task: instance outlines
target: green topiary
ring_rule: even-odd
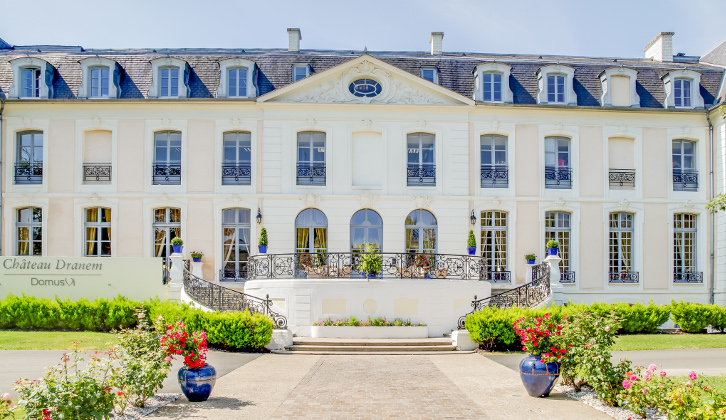
[[[473,230],[469,230],[467,242],[467,246],[470,247],[476,247],[477,245]]]
[[[267,246],[268,244],[268,240],[266,228],[262,227],[260,233],[259,242],[258,240],[258,245],[263,246]]]
[[[547,248],[553,248],[557,249],[559,246],[559,245],[558,241],[552,239],[548,241],[546,245]]]
[[[171,245],[178,246],[180,246],[184,244],[184,242],[180,237],[176,237],[171,240]]]

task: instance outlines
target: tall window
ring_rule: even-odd
[[[547,137],[545,140],[545,187],[557,189],[570,189],[572,185],[572,175],[570,158],[570,139],[562,137]]]
[[[17,210],[17,219],[16,223],[17,235],[16,255],[21,256],[42,256],[42,208],[29,207]]]
[[[361,209],[352,216],[350,223],[351,235],[351,252],[358,253],[366,251],[370,243],[379,251],[382,251],[382,238],[383,224],[382,219],[378,213],[373,210],[367,209]]]
[[[15,184],[41,184],[43,176],[43,133],[36,131],[18,132],[17,139],[15,173]]]
[[[486,261],[489,269],[491,273],[490,278],[495,281],[510,281],[507,270],[508,264],[508,226],[507,213],[502,211],[483,211],[480,218],[481,222],[481,255]]]
[[[223,261],[222,280],[233,280],[242,279],[247,277],[247,263],[250,251],[250,230],[251,226],[249,209],[236,208],[223,210],[223,218],[222,222],[223,236]]]
[[[545,243],[550,240],[556,240],[559,244],[559,255],[561,258],[560,266],[561,274],[560,282],[574,282],[575,279],[574,274],[571,270],[571,214],[562,212],[547,212],[545,215]]]
[[[674,82],[674,98],[676,107],[691,107],[691,81],[687,79],[676,79]]]
[[[234,68],[228,70],[228,97],[247,97],[247,84],[248,68]]]
[[[318,132],[299,132],[297,140],[297,185],[326,185],[326,180],[325,145],[326,133]]]
[[[40,98],[41,70],[36,68],[27,68],[22,70],[22,90],[23,94],[22,97],[31,98]]]
[[[158,132],[154,134],[154,142],[155,150],[153,170],[153,185],[177,185],[181,184],[181,132],[165,131],[163,132]]]
[[[91,97],[108,97],[109,93],[109,69],[106,67],[101,67],[99,68],[93,68],[90,70],[91,78]]]
[[[674,215],[674,280],[677,282],[702,282],[702,274],[697,272],[697,216],[693,214],[680,213]]]
[[[435,155],[434,151],[435,141],[435,137],[433,134],[421,133],[415,133],[407,135],[407,153],[408,157],[407,174],[407,186],[435,186],[436,182],[435,161]]]
[[[504,188],[508,187],[508,170],[507,147],[507,138],[499,135],[483,135],[481,138],[480,152],[481,158],[481,188]]]
[[[488,102],[502,102],[502,73],[484,73],[482,78],[483,90],[483,101]]]
[[[565,82],[566,76],[562,75],[547,75],[547,83],[548,103],[565,103]]]
[[[424,79],[433,83],[438,83],[438,79],[437,74],[438,72],[436,68],[432,67],[424,67],[422,68],[421,69],[421,77]]]
[[[178,97],[178,90],[179,70],[176,66],[172,68],[163,68],[160,70],[161,76],[161,90],[160,97]]]
[[[327,230],[328,222],[327,218],[323,212],[317,209],[306,209],[299,213],[295,221],[296,233],[296,253],[327,253]]]
[[[309,66],[307,65],[294,65],[293,68],[293,82],[295,82],[304,78],[308,77],[309,73]]]
[[[434,215],[426,210],[418,209],[411,212],[405,219],[406,237],[406,253],[435,253],[437,249],[437,221]]]
[[[222,185],[250,185],[251,181],[251,136],[249,132],[228,132],[223,134],[223,148]]]
[[[685,140],[674,140],[672,147],[673,173],[673,186],[675,191],[696,191],[698,188],[698,173],[696,169],[696,142]]]
[[[154,210],[154,223],[153,221],[155,247],[154,256],[159,257],[169,257],[172,253],[171,244],[171,240],[176,237],[181,237],[181,209],[175,208],[163,208]]]
[[[85,256],[91,257],[100,256],[111,256],[111,209],[107,208],[91,208],[86,209],[85,228]]]
[[[610,282],[638,282],[637,272],[635,274],[633,259],[633,239],[634,235],[633,214],[617,212],[609,215],[609,264]]]

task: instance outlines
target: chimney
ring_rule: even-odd
[[[442,42],[444,34],[443,32],[432,32],[430,37],[431,51],[431,55],[442,55]]]
[[[288,51],[292,52],[296,52],[300,50],[301,32],[299,28],[288,28],[287,30],[289,38],[289,44]]]
[[[645,58],[650,58],[655,61],[664,62],[673,62],[673,49],[672,38],[675,33],[673,32],[661,32],[644,48]]]

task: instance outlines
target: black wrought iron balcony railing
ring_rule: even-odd
[[[407,186],[436,186],[436,169],[434,164],[409,164],[407,167]]]
[[[481,188],[508,188],[508,169],[507,165],[481,165],[480,174],[481,172]]]
[[[299,163],[297,166],[297,185],[315,185],[322,186],[326,185],[326,167],[324,163],[318,164]]]
[[[674,272],[674,283],[703,283],[703,272],[693,272],[687,271],[689,272]]]
[[[21,162],[15,164],[15,169],[14,178],[15,184],[42,184],[43,174],[43,162]]]
[[[247,266],[247,276],[249,280],[297,278],[317,278],[356,279],[368,278],[383,279],[432,279],[489,280],[489,272],[485,259],[479,256],[444,254],[388,253],[377,253],[370,256],[359,253],[341,253],[317,252],[311,253],[277,254],[262,254],[248,257]],[[361,263],[368,257],[367,263],[375,262],[379,269],[368,272]]]
[[[222,185],[251,185],[251,166],[248,162],[244,164],[222,164]]]
[[[242,282],[247,280],[247,271],[246,267],[240,270],[228,269],[221,269],[219,272],[219,277],[220,281],[237,282]]]
[[[630,187],[635,187],[635,174],[636,174],[634,169],[612,169],[612,167],[609,171],[609,186]]]
[[[555,189],[570,189],[572,186],[572,172],[571,168],[563,167],[545,167],[545,187]]]
[[[181,185],[181,164],[152,164],[152,171],[153,177],[152,181],[153,185]]]
[[[609,272],[609,283],[630,283],[632,284],[639,283],[639,273],[632,271],[623,271],[619,272]]]
[[[112,178],[112,164],[101,163],[103,164],[83,164],[83,181],[95,183],[110,182]]]
[[[698,191],[698,172],[690,170],[686,171],[673,169],[673,187],[675,191]]]
[[[561,272],[560,275],[560,283],[575,283],[575,272]]]
[[[489,281],[493,283],[510,283],[511,281],[511,272],[509,271],[490,271],[489,274]]]

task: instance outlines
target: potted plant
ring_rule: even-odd
[[[520,338],[522,346],[522,350],[530,354],[520,362],[520,377],[529,395],[535,397],[548,397],[560,374],[560,361],[567,353],[566,347],[559,339],[562,327],[547,313],[542,318],[528,317],[517,320],[513,325],[516,333]]]
[[[161,331],[160,343],[165,349],[170,357],[183,356],[184,364],[178,373],[178,378],[181,389],[190,402],[199,402],[207,400],[216,381],[216,371],[214,367],[206,363],[207,344],[205,331],[195,331],[189,334],[185,325],[182,320],[167,326],[165,331]]]
[[[477,247],[476,240],[473,230],[469,230],[467,242],[467,247],[468,255],[474,255],[476,251],[476,245]]]
[[[203,253],[201,252],[192,251],[190,254],[192,258],[193,262],[200,262],[203,255]]]
[[[382,268],[382,257],[377,249],[374,244],[368,244],[366,251],[361,257],[361,261],[358,265],[358,269],[362,274],[364,278],[372,278],[376,276],[378,272],[380,272]]]
[[[558,253],[559,243],[555,240],[549,240],[546,245],[549,257],[550,256],[556,256]]]
[[[258,247],[259,253],[263,254],[267,252],[268,240],[266,228],[262,227],[260,233],[260,237],[258,243]]]
[[[180,237],[176,237],[171,240],[171,244],[173,249],[173,253],[176,253],[181,254],[183,250],[183,246],[184,242]]]
[[[527,264],[534,264],[536,259],[536,255],[534,254],[526,254],[525,257]]]

